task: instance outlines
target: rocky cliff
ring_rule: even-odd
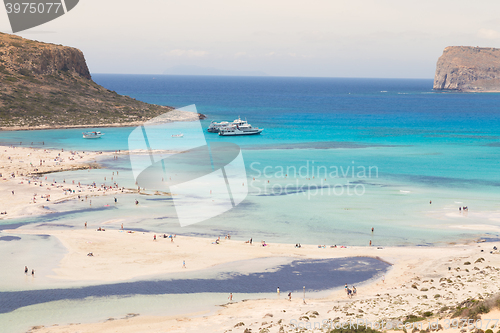
[[[83,54],[79,49],[29,40],[13,35],[0,33],[0,127],[6,128],[19,127],[23,128],[44,127],[62,127],[108,125],[134,125],[172,110],[168,107],[148,104],[129,97],[120,95],[93,82]]]
[[[436,90],[451,90],[469,92],[500,92],[500,49],[492,48],[469,47],[463,46],[452,46],[446,48],[438,61],[435,75],[433,88]]]

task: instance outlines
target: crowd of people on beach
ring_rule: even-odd
[[[161,237],[165,239],[171,239],[169,240],[173,243],[174,241],[174,237],[175,239],[177,235],[176,234],[172,234],[166,235],[168,234],[163,234],[163,236],[160,235],[160,239]],[[155,233],[153,236],[153,241],[156,241],[157,239],[157,237]],[[123,230],[123,223],[121,229]]]
[[[73,194],[81,193],[86,191],[93,192],[101,192],[105,193],[109,191],[115,192],[120,191],[122,192],[126,189],[123,187],[119,187],[116,181],[113,186],[109,185],[102,184],[98,187],[95,182],[91,185],[86,186],[81,184],[80,181],[77,186],[75,184],[76,189],[74,188],[65,187],[64,185],[59,185],[55,179],[50,183],[46,183],[46,190],[60,189],[65,196]],[[30,198],[29,204],[36,204],[40,200],[47,202],[51,202],[51,194],[44,194],[40,195],[35,191]],[[24,179],[18,184],[24,184],[25,180],[27,181],[28,185],[40,186],[41,187],[44,185],[42,180],[38,177],[33,177],[32,179]],[[78,194],[77,197],[80,201],[86,201],[90,198],[88,194],[84,196],[82,194]],[[8,211],[5,211],[0,213],[2,215],[6,215]],[[12,195],[15,195],[15,191],[11,190]],[[117,203],[117,200],[115,196],[115,203]],[[136,199],[136,205],[138,202]],[[47,177],[44,178],[47,180]],[[91,199],[90,204],[91,206]]]
[[[212,244],[216,244],[217,245],[221,243],[221,236],[220,236],[213,242],[212,243]],[[231,238],[230,234],[226,234],[225,236],[225,240],[230,240]],[[247,243],[249,243],[249,241],[244,242]]]
[[[73,179],[72,186],[66,185],[66,178],[61,183],[55,180],[49,181],[46,175],[44,180],[40,175],[43,171],[49,172],[53,172],[55,167],[62,170],[64,162],[72,162],[77,160],[81,160],[90,155],[90,152],[66,151],[63,149],[59,152],[52,150],[30,148],[34,151],[28,151],[27,157],[32,156],[31,161],[27,161],[18,154],[14,153],[10,156],[5,157],[10,163],[3,172],[0,172],[0,179],[7,180],[7,178],[13,179],[22,178],[18,184],[24,184],[33,185],[39,187],[45,187],[44,190],[52,190],[57,189],[61,191],[63,195],[68,196],[72,194],[79,194],[77,199],[81,199],[80,193],[85,192],[107,192],[111,191],[116,192],[124,192],[125,188],[119,186],[115,180],[112,184],[97,184],[94,182],[88,185],[84,185],[79,182],[77,186]],[[29,204],[36,204],[42,199],[46,202],[51,201],[51,195],[46,193],[41,195],[35,192],[29,198]],[[16,161],[25,165],[29,164],[30,169],[8,170],[13,168],[12,163]],[[36,151],[40,157],[33,161],[33,155]],[[95,152],[91,156],[104,154],[101,152]],[[115,172],[112,172],[111,180],[113,181]],[[84,168],[92,169],[92,166],[84,166]],[[0,215],[6,215],[8,211],[4,211]],[[11,144],[10,148],[14,149],[17,147]],[[47,154],[47,157],[40,155],[40,153]],[[12,195],[18,194],[12,190]],[[84,200],[88,200],[88,195],[86,195]],[[70,168],[76,167],[71,164]],[[118,175],[119,171],[116,171],[116,175]],[[6,148],[5,153],[9,152]],[[104,177],[105,182],[107,177]]]

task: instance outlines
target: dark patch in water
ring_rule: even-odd
[[[433,138],[452,138],[463,139],[492,140],[498,140],[499,138],[498,136],[488,135],[479,135],[481,134],[475,135],[454,134],[445,135],[441,134],[432,134],[430,135],[424,135],[424,137]]]
[[[378,183],[369,182],[364,180],[357,180],[355,181],[350,181],[349,185],[345,184],[320,185],[312,184],[305,184],[297,186],[291,186],[287,185],[283,186],[275,186],[271,187],[271,191],[267,193],[260,194],[256,194],[256,196],[278,196],[294,194],[301,193],[305,193],[309,191],[316,191],[326,189],[332,189],[332,191],[326,193],[329,194],[334,194],[334,191],[340,190],[340,188],[344,188],[350,187],[351,189],[357,185],[362,185],[384,187],[398,187],[394,185],[386,185]],[[345,178],[332,178],[335,179],[352,179],[350,178]],[[323,192],[320,193],[323,194]]]
[[[101,285],[78,288],[35,290],[7,292],[0,292],[0,313],[7,313],[26,306],[65,299],[83,299],[89,297],[144,295],[180,294],[199,293],[265,293],[274,292],[278,285],[283,292],[293,291],[302,291],[304,286],[310,291],[328,290],[346,284],[355,285],[384,273],[390,265],[375,258],[363,257],[344,258],[309,260],[296,260],[288,264],[278,266],[275,270],[248,274],[241,274],[230,272],[219,274],[219,278],[205,279],[177,279],[133,282]]]
[[[127,228],[127,230],[139,232],[143,232],[148,233],[152,231],[150,230],[148,230],[140,228]]]
[[[326,185],[322,186],[321,186],[305,184],[301,186],[294,186],[276,187],[272,187],[272,192],[269,193],[259,194],[256,196],[277,196],[290,195],[300,193],[304,193],[311,190],[316,190],[328,188],[334,188],[335,186]],[[344,187],[342,186],[336,186],[339,187]]]
[[[43,239],[48,239],[52,236],[44,234],[39,234],[41,235],[36,235],[39,237]]]
[[[146,201],[173,201],[173,198],[171,197],[161,197],[157,198],[146,198]]]
[[[55,212],[50,214],[46,214],[42,216],[38,216],[31,218],[25,218],[26,223],[23,224],[39,222],[41,218],[44,222],[48,222],[60,220],[66,217],[66,216],[70,216],[74,214],[80,214],[90,212],[97,212],[112,209],[119,209],[114,206],[109,206],[107,207],[100,207],[90,208],[92,207],[82,209],[72,210],[61,212]]]
[[[213,233],[208,233],[190,232],[184,232],[183,231],[182,236],[193,237],[213,238],[215,239],[221,234],[214,231]],[[234,233],[233,234],[234,236]]]
[[[53,224],[47,223],[43,223],[35,226],[35,227],[39,228],[40,227],[59,227],[70,228],[74,228],[74,226],[63,224]]]
[[[499,242],[500,240],[500,238],[496,237],[483,237],[477,242]]]
[[[336,185],[325,185],[305,184],[298,186],[287,186],[289,185],[272,187],[270,192],[261,194],[256,194],[256,196],[276,196],[291,195],[301,193],[305,193],[309,191],[317,191],[325,189],[330,189],[326,194],[335,194],[335,191],[342,189],[343,192],[345,187],[346,188],[350,187],[351,188],[358,184],[372,185],[376,186],[380,184],[369,183],[362,181],[356,181],[352,182],[348,185],[334,184]],[[319,193],[315,193],[314,195],[319,194],[323,194],[323,190]]]
[[[16,236],[2,236],[1,238],[0,236],[0,241],[16,241],[21,240],[21,238]]]
[[[467,188],[476,188],[478,185],[483,186],[489,186],[500,187],[500,182],[496,181],[489,180],[475,179],[466,179],[447,177],[436,176],[418,175],[396,174],[385,174],[388,176],[394,176],[398,179],[407,179],[411,182],[425,184],[434,187],[440,187]]]
[[[1,225],[0,223],[0,230],[9,230],[16,229],[20,227],[29,223],[30,222],[25,222],[27,223],[17,223]]]
[[[486,144],[486,146],[493,147],[500,147],[500,142],[492,142],[494,143],[490,143]]]
[[[241,202],[238,205],[232,209],[235,210],[236,210],[244,208],[249,208],[253,207],[258,206],[258,205],[252,202],[250,202],[246,200],[245,200]]]
[[[258,150],[281,149],[347,149],[356,149],[376,147],[407,147],[410,145],[395,145],[373,144],[366,144],[350,142],[325,141],[323,142],[306,142],[298,143],[276,144],[272,145],[248,146],[242,146],[242,150]]]

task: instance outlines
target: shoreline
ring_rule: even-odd
[[[23,127],[25,126],[0,127],[0,131],[25,131],[40,130],[63,129],[90,128],[124,127],[135,127],[140,126],[150,120],[146,120],[142,121],[138,121],[123,123],[115,123],[95,124],[77,125],[79,124],[69,125],[51,125],[29,126]],[[185,111],[180,111],[175,109],[168,112],[169,117],[162,116],[162,121],[173,122],[186,122],[199,120],[206,119],[206,115],[201,113],[197,113]]]
[[[500,90],[485,90],[465,89],[437,89],[433,88],[434,91],[437,92],[442,92],[447,93],[445,92],[452,93],[500,93]]]
[[[96,125],[91,124],[85,125],[45,125],[26,127],[17,126],[7,127],[0,127],[0,131],[31,131],[40,130],[63,129],[87,128],[96,128],[119,127],[134,127],[142,125],[145,122],[143,121],[139,122],[119,123],[96,124]]]

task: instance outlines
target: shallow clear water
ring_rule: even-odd
[[[132,205],[137,196],[130,195],[111,209],[101,209],[98,214],[81,203],[67,203],[55,208],[79,224],[97,214],[101,220],[126,219],[127,224],[149,230],[218,236],[221,232],[229,232],[244,239],[252,237],[284,242],[290,242],[365,245],[370,240],[381,245],[427,244],[442,241],[446,242],[484,235],[485,230],[474,230],[474,225],[487,224],[494,231],[498,224],[500,174],[496,171],[499,164],[500,113],[498,107],[500,94],[461,94],[432,92],[432,80],[292,78],[192,77],[133,75],[94,75],[94,80],[110,89],[148,102],[179,107],[196,103],[199,112],[209,115],[202,125],[206,129],[210,119],[229,121],[241,115],[254,125],[266,128],[261,136],[228,138],[205,132],[203,137],[210,142],[233,142],[241,147],[247,171],[249,194],[242,204],[223,214],[192,226],[181,228],[171,201],[166,198],[141,198],[141,208]],[[134,128],[106,128],[104,138],[97,140],[82,140],[81,129],[6,132],[0,133],[0,142],[9,143],[80,150],[128,150],[128,137]],[[50,177],[57,180],[72,179],[111,184],[115,181],[122,186],[136,188],[128,158],[123,157],[117,160],[109,159],[102,162],[107,169],[55,174]],[[170,124],[172,133],[183,132],[184,139],[165,140],[162,147],[171,149],[194,146],[189,142],[200,141],[199,131],[189,123]],[[469,206],[469,213],[458,213],[458,206]],[[350,188],[358,190],[353,196],[346,191]],[[372,237],[370,227],[375,227],[377,231]],[[112,175],[111,171],[121,171],[120,176]]]
[[[49,326],[56,324],[91,323],[124,318],[136,315],[176,315],[198,313],[206,315],[219,309],[218,305],[227,303],[227,293],[203,293],[201,294],[147,295],[114,296],[106,297],[91,297],[81,300],[62,300],[23,307],[6,314],[0,314],[0,324],[4,333],[26,332],[34,326],[44,325]],[[247,295],[240,295],[233,300],[252,299],[272,296],[267,294],[251,294]]]

